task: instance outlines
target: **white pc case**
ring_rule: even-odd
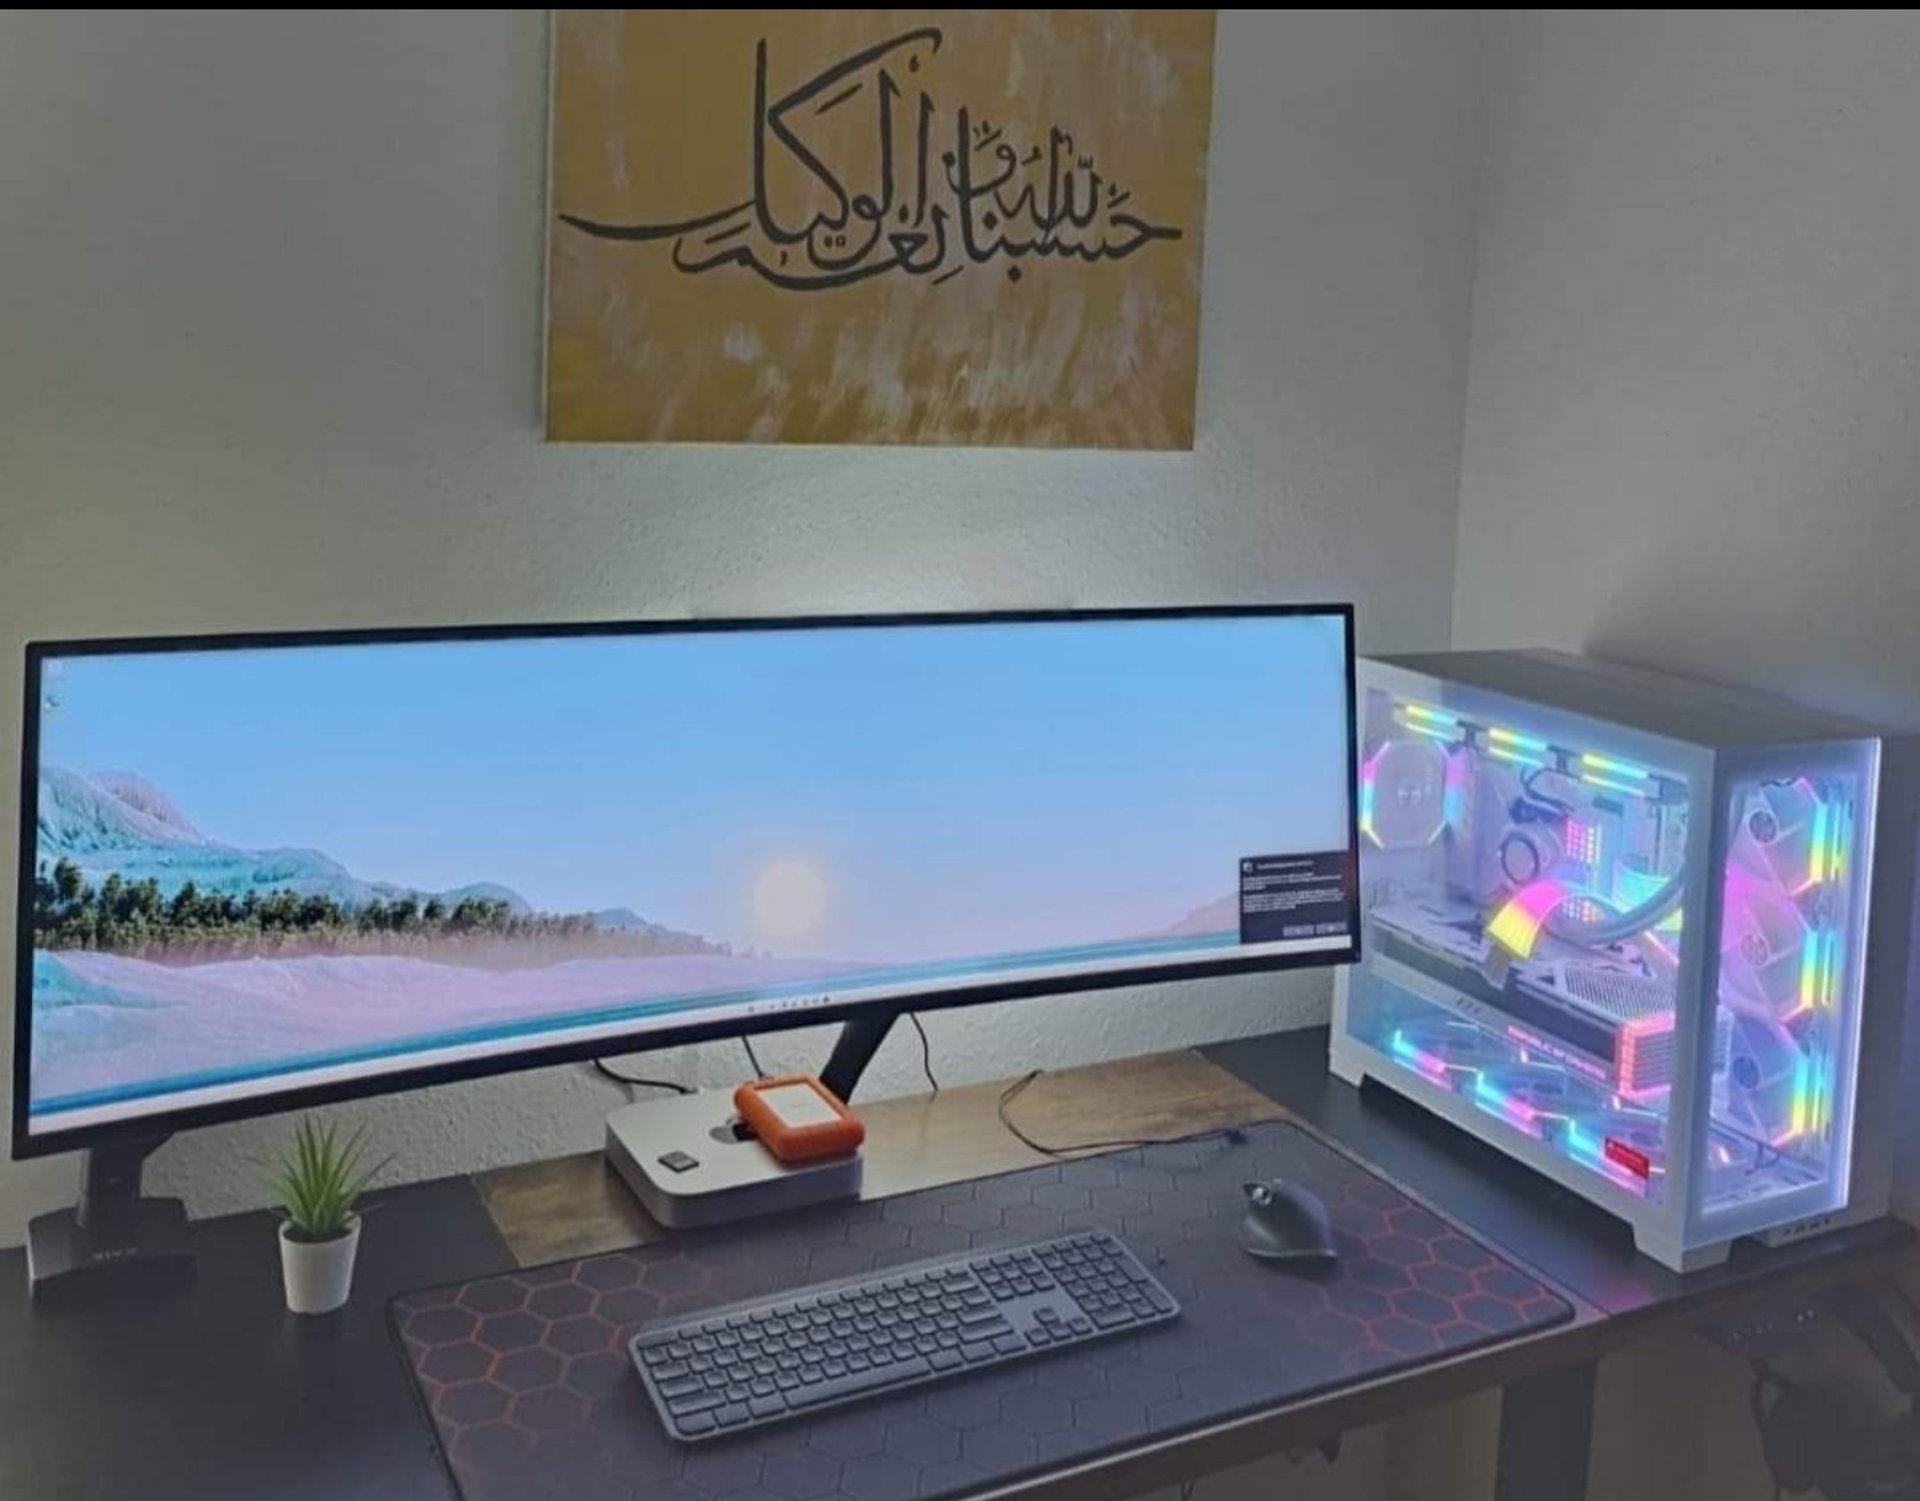
[[[1719,1262],[1742,1236],[1780,1242],[1885,1214],[1889,1204],[1899,1039],[1912,959],[1916,742],[1763,698],[1561,653],[1511,650],[1363,660],[1358,681],[1363,958],[1337,984],[1330,1066],[1349,1083],[1375,1078],[1629,1221],[1640,1251],[1680,1272]]]

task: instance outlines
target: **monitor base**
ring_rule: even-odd
[[[91,1149],[84,1159],[79,1196],[75,1208],[37,1216],[28,1223],[27,1256],[30,1290],[36,1306],[68,1297],[81,1300],[126,1293],[150,1293],[192,1281],[194,1269],[184,1204],[177,1198],[147,1198],[140,1193],[144,1160],[167,1139],[165,1135],[128,1137]]]
[[[792,1165],[781,1163],[740,1125],[729,1090],[711,1090],[623,1106],[607,1116],[605,1155],[651,1217],[669,1229],[701,1228],[832,1201],[859,1198],[862,1181],[862,1158],[858,1151],[842,1157]]]
[[[188,1221],[183,1201],[171,1198],[146,1198],[104,1223],[83,1223],[78,1210],[70,1209],[39,1215],[28,1223],[26,1250],[31,1294],[36,1305],[160,1291],[192,1282],[195,1264],[188,1242]]]

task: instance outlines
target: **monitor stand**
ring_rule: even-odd
[[[153,1291],[191,1281],[194,1265],[189,1247],[184,1203],[176,1198],[146,1198],[141,1195],[142,1164],[167,1139],[165,1135],[113,1142],[86,1152],[77,1206],[38,1216],[29,1221],[26,1250],[31,1293],[36,1302],[69,1296],[86,1297],[118,1292]]]
[[[862,1154],[793,1165],[781,1163],[748,1131],[733,1108],[732,1091],[721,1089],[634,1103],[608,1114],[604,1153],[655,1222],[672,1229],[697,1228],[859,1196],[862,1184]],[[847,1101],[899,1012],[888,1010],[845,1023],[821,1079],[836,1096]]]

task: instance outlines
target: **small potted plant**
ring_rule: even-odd
[[[342,1143],[333,1124],[321,1126],[309,1119],[297,1126],[292,1151],[284,1158],[275,1185],[285,1294],[289,1311],[298,1314],[325,1314],[342,1306],[348,1299],[361,1228],[357,1203],[366,1186],[386,1163],[363,1169],[362,1131],[356,1131]]]

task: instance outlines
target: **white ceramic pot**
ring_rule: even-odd
[[[328,1241],[308,1242],[291,1239],[287,1224],[280,1225],[280,1247],[287,1307],[293,1313],[311,1315],[330,1313],[348,1301],[361,1229],[360,1216],[353,1216],[345,1233]]]

